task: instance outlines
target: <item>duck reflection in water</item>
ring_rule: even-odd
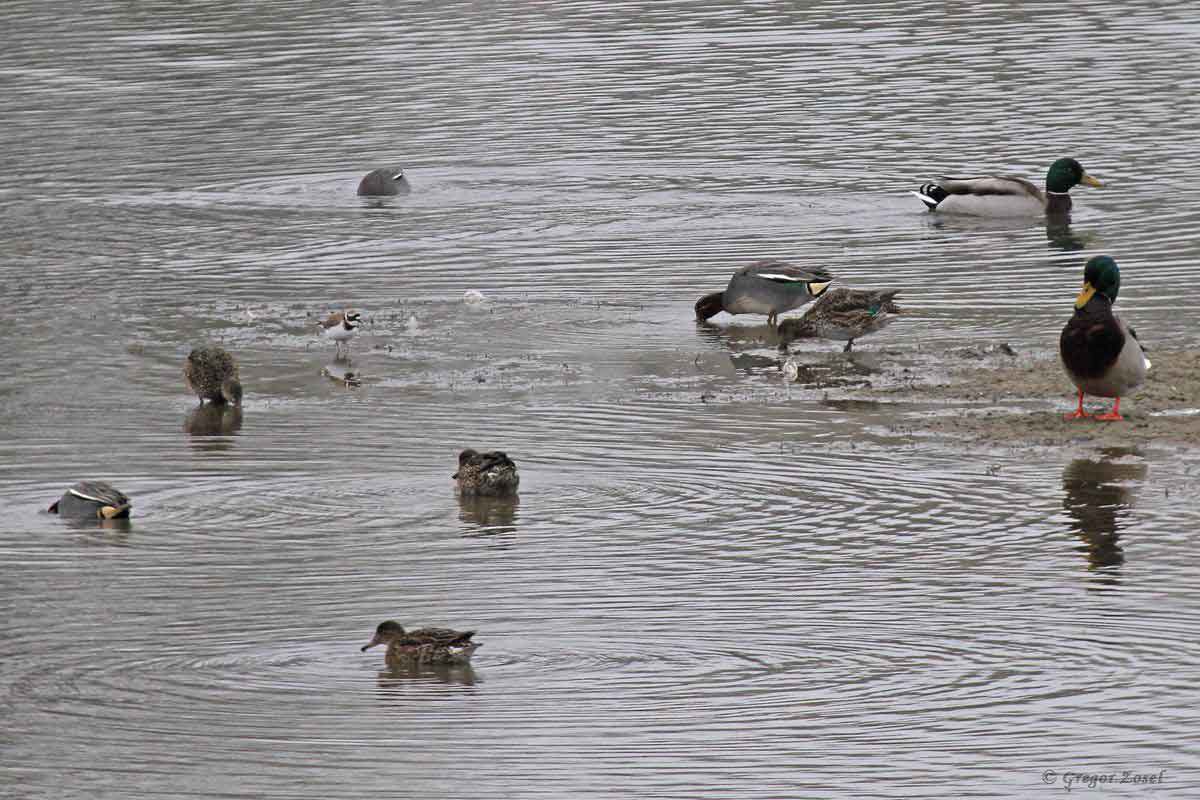
[[[401,690],[408,690],[415,683],[433,683],[466,686],[474,686],[479,680],[477,674],[470,664],[429,664],[425,665],[412,665],[389,668],[378,673],[378,685],[388,698],[395,698]]]
[[[226,404],[205,404],[194,408],[188,413],[183,426],[185,431],[193,436],[230,436],[236,434],[242,426],[242,407]]]
[[[472,536],[494,536],[507,537],[516,533],[520,498],[516,495],[500,497],[459,494],[457,498],[459,507],[459,519],[473,528],[478,528],[465,534]]]
[[[1119,448],[1111,448],[1102,451],[1104,458],[1097,460],[1082,458],[1071,461],[1065,468],[1063,474],[1063,507],[1071,519],[1072,530],[1081,540],[1091,569],[1120,566],[1124,561],[1124,553],[1118,541],[1120,531],[1132,505],[1132,493],[1129,482],[1144,482],[1148,467],[1140,461],[1117,460],[1136,455],[1135,451]]]
[[[1090,233],[1079,234],[1072,231],[1070,217],[1047,217],[1046,222],[1046,235],[1049,248],[1070,252],[1077,252],[1085,249],[1094,237]]]

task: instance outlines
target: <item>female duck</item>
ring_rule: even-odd
[[[847,341],[844,352],[851,352],[854,339],[880,330],[892,321],[892,315],[902,313],[893,300],[900,290],[869,291],[840,288],[825,293],[801,318],[786,320],[779,328],[780,342],[785,345],[798,338],[812,337]]]
[[[186,359],[183,370],[185,381],[189,389],[198,396],[203,406],[205,399],[217,404],[228,403],[240,406],[243,396],[243,388],[239,381],[238,366],[234,357],[222,348],[215,346],[193,349]]]
[[[471,641],[474,631],[461,632],[445,628],[423,628],[407,632],[399,623],[392,619],[378,625],[374,635],[370,642],[362,647],[361,652],[382,643],[387,646],[385,660],[388,667],[395,669],[436,664],[451,664],[468,662],[472,653],[479,645]]]
[[[1062,217],[1068,214],[1072,205],[1069,190],[1079,184],[1102,188],[1103,183],[1087,174],[1077,160],[1070,158],[1060,158],[1051,165],[1047,173],[1044,192],[1032,183],[1019,177],[1003,176],[984,176],[972,178],[942,178],[935,182],[922,185],[919,191],[912,192],[932,211],[982,216],[1048,215]]]
[[[115,519],[128,517],[131,509],[130,499],[105,481],[82,481],[70,487],[62,497],[48,508],[47,512],[77,519],[95,518],[100,519]]]
[[[461,495],[500,496],[516,494],[519,483],[519,477],[515,463],[502,451],[494,451],[481,453],[469,448],[460,453],[458,471],[452,476]]]
[[[1113,313],[1112,308],[1119,292],[1120,275],[1117,263],[1109,256],[1096,256],[1086,263],[1083,288],[1076,300],[1074,313],[1063,329],[1060,338],[1060,356],[1064,369],[1078,390],[1078,405],[1075,411],[1066,415],[1067,420],[1092,416],[1083,410],[1083,394],[1115,398],[1112,412],[1095,416],[1099,420],[1123,420],[1119,410],[1120,397],[1127,394],[1142,383],[1150,366],[1135,332]]]
[[[730,314],[766,314],[768,326],[776,326],[778,314],[801,307],[824,293],[834,277],[823,269],[805,270],[781,261],[768,259],[756,262],[734,273],[725,290],[703,296],[694,304],[697,320],[705,321],[723,311]]]

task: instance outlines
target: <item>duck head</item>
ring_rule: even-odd
[[[225,402],[232,405],[240,406],[243,398],[243,388],[239,380],[233,376],[224,380],[221,385],[221,395]]]
[[[1046,181],[1046,189],[1052,192],[1067,193],[1073,187],[1082,183],[1094,187],[1104,187],[1103,183],[1087,174],[1079,162],[1072,158],[1060,158],[1051,165],[1048,171]]]
[[[1116,300],[1120,285],[1120,275],[1118,266],[1114,259],[1108,256],[1096,256],[1089,260],[1085,266],[1084,282],[1083,287],[1075,302],[1075,309],[1083,309],[1096,293],[1103,295],[1112,303]]]
[[[724,310],[723,296],[724,292],[716,292],[701,297],[695,304],[695,312],[697,320],[704,322]]]
[[[386,644],[405,635],[405,630],[399,623],[393,620],[388,620],[378,625],[374,635],[370,642],[362,647],[360,651],[365,651],[370,648],[380,644]]]
[[[458,479],[462,469],[479,456],[478,452],[471,448],[467,448],[460,452],[458,459],[459,470],[451,478]]]

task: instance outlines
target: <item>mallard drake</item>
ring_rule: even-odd
[[[399,623],[392,619],[378,625],[372,640],[360,649],[364,652],[373,646],[387,644],[385,659],[387,666],[394,669],[433,664],[466,663],[479,644],[470,641],[475,631],[462,632],[446,628],[423,628],[407,632]]]
[[[238,366],[233,356],[222,348],[217,346],[210,346],[191,350],[182,369],[188,389],[198,396],[202,405],[206,399],[216,404],[227,403],[238,405],[242,402],[243,389],[240,383]]]
[[[781,343],[785,345],[798,338],[812,337],[848,341],[843,352],[851,352],[854,339],[880,330],[892,321],[892,315],[902,313],[893,300],[900,290],[858,290],[839,288],[827,292],[807,310],[803,317],[787,320],[778,327]]]
[[[919,190],[912,193],[922,201],[929,211],[984,216],[1046,215],[1062,217],[1069,213],[1072,203],[1069,193],[1071,188],[1082,183],[1089,186],[1102,187],[1103,183],[1087,174],[1079,162],[1071,158],[1059,158],[1048,168],[1044,192],[1032,183],[1022,178],[1007,176],[984,176],[972,178],[941,178],[935,182],[922,185]]]
[[[1086,263],[1083,287],[1075,302],[1074,313],[1063,329],[1060,338],[1060,356],[1064,369],[1078,390],[1078,405],[1075,411],[1066,415],[1067,420],[1091,416],[1082,409],[1084,394],[1114,398],[1113,411],[1094,417],[1099,420],[1122,420],[1119,410],[1120,397],[1127,394],[1142,383],[1150,366],[1135,332],[1113,313],[1112,307],[1120,289],[1120,272],[1115,260],[1107,256],[1095,256]]]
[[[469,448],[460,452],[458,470],[453,476],[460,494],[467,495],[500,496],[514,494],[518,489],[519,477],[515,463],[503,451],[479,452]]]
[[[409,189],[402,169],[375,169],[364,176],[359,183],[357,190],[357,196],[393,196]]]
[[[58,514],[64,517],[110,519],[129,517],[131,508],[131,503],[128,497],[104,481],[81,481],[69,488],[62,496],[47,509],[49,513]]]
[[[326,319],[318,323],[319,330],[322,337],[335,340],[335,358],[340,358],[343,354],[343,347],[348,356],[349,341],[357,332],[360,325],[360,314],[351,310],[348,309],[331,313]]]
[[[834,277],[823,269],[805,270],[779,260],[768,259],[758,261],[734,273],[725,290],[703,296],[694,304],[697,320],[705,321],[723,311],[730,314],[767,314],[767,325],[776,326],[778,314],[801,307],[824,293]]]

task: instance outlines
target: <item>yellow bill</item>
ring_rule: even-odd
[[[1096,289],[1089,282],[1085,282],[1083,287],[1075,302],[1075,308],[1082,310],[1092,298],[1096,292]]]

